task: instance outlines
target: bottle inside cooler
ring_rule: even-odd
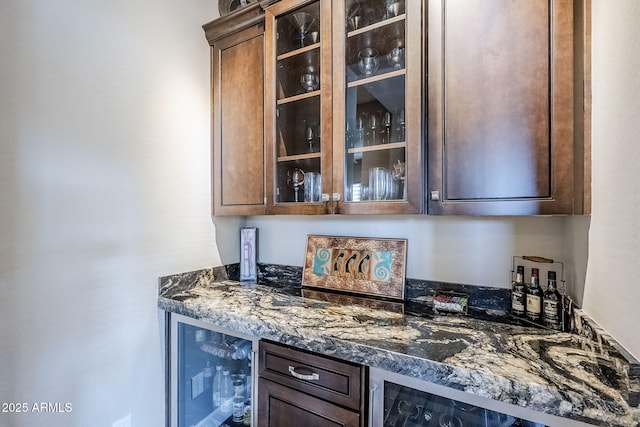
[[[440,396],[402,386],[385,381],[383,427],[513,427],[519,426],[534,427],[545,427],[541,424],[519,419],[512,416]]]
[[[184,323],[178,323],[178,427],[218,427],[223,426],[234,427],[251,425],[251,389],[252,373],[251,369],[252,341],[246,340]]]

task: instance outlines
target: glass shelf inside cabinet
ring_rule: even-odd
[[[321,80],[320,31],[320,2],[313,2],[282,15],[276,18],[276,163],[276,203],[320,202],[314,198],[304,197],[305,176],[321,176],[321,96],[322,84]]]

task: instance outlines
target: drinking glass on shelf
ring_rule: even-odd
[[[378,53],[377,49],[373,48],[365,48],[360,51],[358,55],[358,65],[360,70],[364,75],[364,77],[370,77],[378,70],[379,64],[378,57]]]
[[[387,19],[395,17],[399,15],[400,11],[400,1],[398,0],[387,0],[385,5],[386,13],[386,17]]]
[[[379,114],[374,112],[369,117],[369,128],[368,132],[367,145],[379,145],[379,120],[380,122]]]
[[[304,12],[296,12],[289,15],[289,19],[296,29],[299,34],[300,47],[304,47],[304,42],[306,35],[309,31],[311,26],[315,23],[315,18],[310,13]]]
[[[353,15],[348,18],[348,21],[349,27],[351,31],[359,29],[362,25],[362,17],[359,15]]]
[[[318,74],[311,69],[305,69],[302,74],[300,80],[302,86],[307,92],[311,92],[318,89],[320,83]]]
[[[304,182],[304,176],[305,174],[303,170],[299,168],[295,168],[287,172],[288,178],[287,183],[294,191],[294,201],[297,202],[299,201],[299,197],[298,193],[300,186],[302,186]]]
[[[384,200],[386,196],[387,192],[387,183],[389,171],[383,167],[374,167],[369,170],[369,200]]]
[[[360,2],[354,1],[351,6],[347,12],[347,28],[351,31],[357,30],[363,26],[362,13]]]
[[[390,143],[391,141],[391,135],[392,117],[391,113],[389,111],[385,111],[382,116],[382,124],[384,127],[382,142],[383,143]]]
[[[308,172],[304,174],[304,202],[317,202],[321,201],[322,183],[322,178],[320,173],[316,172]]]
[[[319,40],[319,31],[314,31],[316,30],[309,32],[308,36],[309,36],[310,43],[313,44],[317,43]]]
[[[404,48],[401,46],[395,46],[390,49],[386,56],[388,63],[392,66],[394,70],[399,70],[403,68],[404,62]]]
[[[393,200],[398,198],[397,196],[399,184],[391,171],[388,171],[385,175],[386,180],[385,189],[385,195],[384,200]]]
[[[317,127],[315,124],[311,123],[307,123],[305,126],[304,135],[307,142],[309,146],[309,152],[311,153],[315,152],[314,143],[315,138],[316,140],[317,134]]]
[[[352,144],[352,148],[359,148],[363,146],[365,141],[365,132],[366,134],[365,127],[368,119],[366,113],[362,112],[356,119],[356,126],[353,132],[354,133],[353,138]]]
[[[405,108],[401,108],[396,111],[395,118],[396,121],[395,126],[395,132],[396,134],[395,139],[400,142],[405,141],[405,129],[406,131],[405,124]]]

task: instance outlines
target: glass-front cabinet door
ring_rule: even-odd
[[[268,7],[266,13],[266,62],[266,129],[268,141],[267,159],[267,190],[270,213],[326,213],[323,195],[331,185],[331,53],[330,0],[302,1],[285,0]]]
[[[343,0],[344,8],[334,10],[334,21],[343,23],[341,32],[335,36],[334,64],[334,164],[341,165],[334,170],[334,189],[341,185],[342,213],[420,213],[422,204],[421,189],[422,146],[421,127],[421,56],[422,42],[420,21],[422,13],[420,1],[390,0]]]
[[[422,154],[421,115],[422,81],[421,62],[422,52],[421,1],[391,0],[327,0],[305,1],[283,0],[266,8],[266,79],[267,203],[269,213],[321,214],[326,213],[420,213],[422,205]]]

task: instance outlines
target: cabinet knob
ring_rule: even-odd
[[[342,200],[341,199],[340,193],[333,193],[332,196],[332,200],[335,202]]]
[[[329,194],[325,193],[322,193],[321,198],[322,202],[326,202],[330,201],[330,197]]]
[[[430,192],[430,199],[433,201],[438,201],[440,200],[439,191],[435,191],[435,190]]]

